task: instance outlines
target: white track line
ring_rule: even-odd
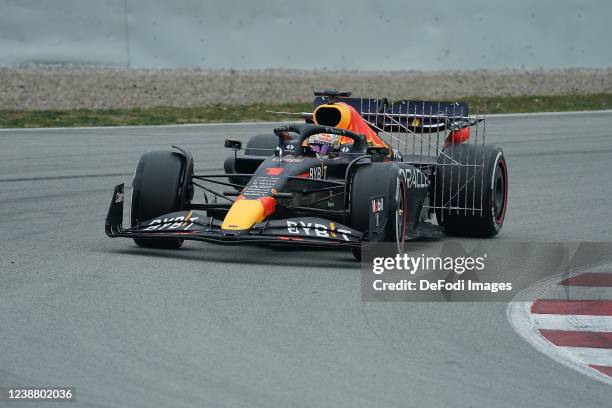
[[[534,328],[538,329],[575,331],[612,332],[612,316],[598,316],[576,315],[539,314],[532,314],[532,320]]]
[[[564,351],[575,356],[583,362],[588,365],[593,365],[612,366],[612,349],[598,348],[591,348],[569,347],[563,347]]]
[[[563,116],[574,115],[611,114],[612,110],[607,109],[605,110],[579,111],[555,112],[543,112],[521,113],[499,114],[487,114],[486,117],[489,118],[502,118],[506,117],[510,118],[515,117],[528,117],[551,116]]]
[[[223,122],[207,123],[185,124],[151,125],[141,126],[105,126],[83,127],[62,127],[40,128],[0,128],[0,132],[17,131],[22,131],[26,132],[31,131],[73,130],[102,130],[123,129],[146,128],[176,128],[191,127],[224,126],[251,126],[258,125],[273,126],[282,123],[304,123],[302,122],[286,121],[278,120],[280,121],[256,122]],[[560,116],[583,115],[591,115],[612,114],[612,110],[595,110],[591,111],[579,111],[557,112],[512,113],[510,114],[487,114],[486,118],[505,118],[528,117]]]
[[[270,126],[274,126],[279,124],[298,123],[304,123],[302,122],[296,122],[287,120],[289,121],[259,122],[226,122],[204,123],[175,124],[155,125],[121,126],[103,126],[81,127],[52,127],[30,128],[0,128],[0,132],[17,131],[24,131],[22,132],[35,131],[74,130],[105,130],[126,129],[151,128],[155,129],[162,128],[192,128],[203,127],[226,126],[253,126],[257,125]]]

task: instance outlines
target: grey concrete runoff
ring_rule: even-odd
[[[76,407],[323,407],[571,407],[609,407],[611,389],[542,355],[514,333],[505,316],[506,304],[362,303],[360,295],[360,274],[349,252],[218,246],[192,242],[177,251],[139,249],[129,240],[106,238],[102,227],[114,184],[124,181],[128,185],[140,153],[177,144],[193,151],[199,169],[220,170],[226,153],[222,146],[223,138],[245,139],[270,128],[269,124],[245,126],[229,124],[181,127],[25,130],[0,132],[0,385],[76,386]],[[609,171],[612,160],[612,113],[497,117],[488,120],[487,141],[503,146],[511,175],[507,223],[498,239],[510,241],[606,241],[612,240],[612,178]]]
[[[612,93],[612,68],[588,69],[524,70],[419,71],[283,70],[188,70],[184,69],[164,70],[124,69],[43,66],[26,68],[0,68],[0,109],[17,110],[46,109],[105,108],[140,108],[161,106],[188,107],[208,106],[216,104],[246,104],[300,102],[311,102],[313,89],[334,88],[352,91],[354,96],[386,97],[392,100],[424,98],[438,100],[454,100],[469,96],[520,96]]]

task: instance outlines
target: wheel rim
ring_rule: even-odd
[[[494,181],[493,192],[493,212],[495,221],[498,225],[502,223],[505,215],[507,196],[507,173],[504,160],[500,160],[497,164],[497,169]]]
[[[398,180],[398,187],[396,191],[396,198],[397,208],[395,212],[395,221],[396,241],[398,252],[402,251],[404,247],[406,235],[406,215],[407,217],[406,199],[405,194],[406,196],[405,187],[403,181]]]

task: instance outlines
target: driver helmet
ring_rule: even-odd
[[[340,136],[331,134],[318,134],[311,136],[308,140],[308,144],[312,150],[319,155],[323,156],[328,154],[331,151],[340,147]]]

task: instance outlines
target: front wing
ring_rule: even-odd
[[[142,239],[179,239],[211,242],[221,244],[276,244],[296,246],[321,246],[331,248],[355,248],[360,246],[364,234],[349,227],[320,218],[312,217],[302,217],[277,220],[268,220],[257,224],[247,231],[229,231],[221,229],[222,221],[190,211],[180,211],[163,215],[155,219],[142,222],[131,228],[123,228],[124,184],[116,185],[106,219],[105,228],[106,235],[110,237],[124,237]]]

